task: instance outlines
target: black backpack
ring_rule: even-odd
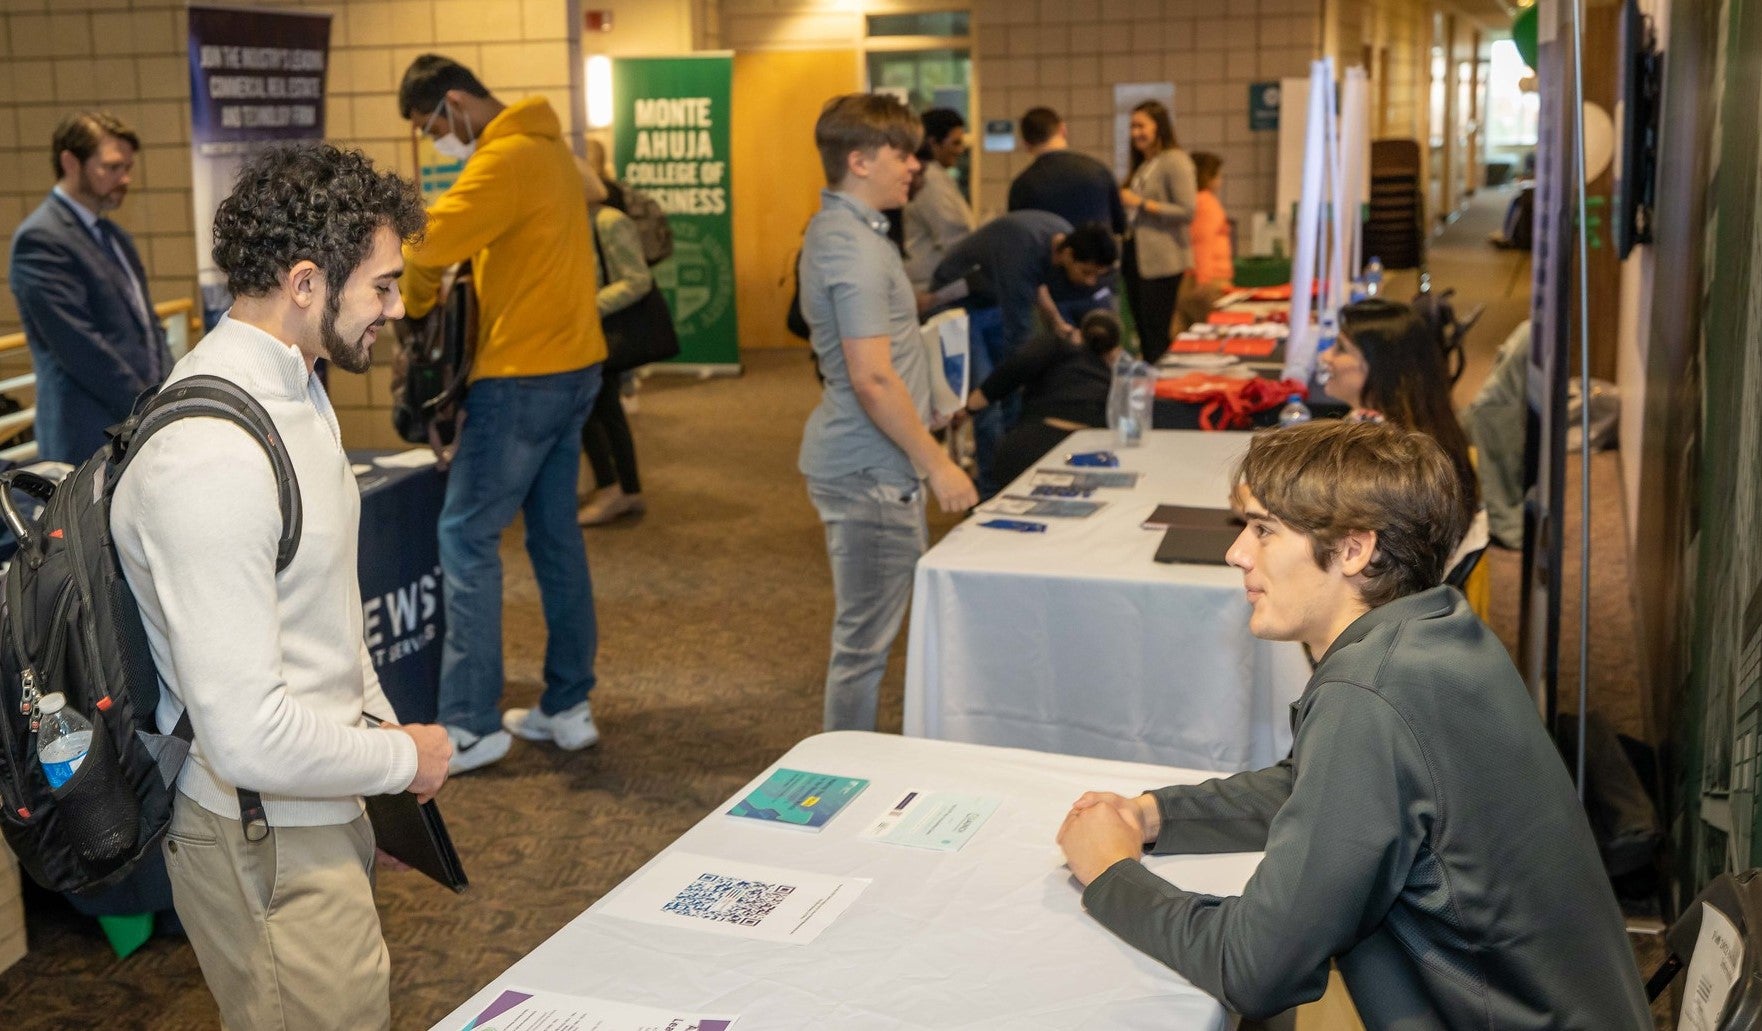
[[[477,325],[476,299],[470,261],[461,264],[441,303],[421,318],[404,318],[394,324],[398,340],[393,371],[393,423],[400,437],[410,443],[431,445],[437,451],[453,442],[475,352]]]
[[[0,584],[0,828],[24,870],[41,886],[59,892],[97,892],[120,881],[157,846],[169,823],[177,778],[193,737],[187,711],[171,735],[158,734],[154,721],[160,682],[135,599],[124,577],[110,532],[110,511],[116,483],[150,436],[182,417],[227,418],[261,444],[274,469],[283,519],[277,570],[285,569],[298,547],[302,519],[293,464],[265,410],[239,386],[214,376],[195,376],[172,383],[138,403],[131,418],[113,429],[106,445],[58,483],[22,468],[0,473],[0,514],[20,545]],[[36,757],[37,701],[56,691],[95,728],[90,749],[72,779],[52,790]],[[241,816],[249,837],[266,826],[258,793],[240,790]],[[29,519],[15,505],[15,490],[45,503],[41,518]]]

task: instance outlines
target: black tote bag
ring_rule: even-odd
[[[608,356],[603,366],[607,376],[618,375],[651,363],[671,359],[680,354],[680,343],[669,309],[657,284],[629,307],[603,317],[602,324],[608,347]],[[609,276],[604,253],[596,227],[593,234],[602,280]]]

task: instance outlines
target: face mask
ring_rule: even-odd
[[[463,142],[454,131],[434,141],[435,149],[443,155],[462,162],[469,159],[474,154],[476,143],[475,138],[470,142]],[[430,117],[429,122],[424,128],[425,134],[442,109],[438,108]],[[448,110],[449,127],[453,126],[452,114]],[[472,132],[468,117],[465,121],[467,131]]]

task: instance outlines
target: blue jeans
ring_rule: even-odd
[[[438,721],[482,736],[502,729],[498,705],[503,692],[501,535],[517,513],[524,513],[525,541],[541,596],[547,634],[541,711],[554,715],[584,700],[593,686],[597,628],[584,540],[576,519],[576,490],[582,425],[601,385],[601,366],[552,375],[481,379],[472,384],[464,404],[465,419],[457,452],[450,469],[439,527],[439,551],[444,576],[447,624],[438,697]]]
[[[835,613],[825,694],[824,729],[875,730],[880,680],[911,595],[915,565],[927,546],[923,485],[912,475],[872,468],[843,477],[808,480],[808,492],[824,524],[834,589]]]
[[[1021,404],[1019,393],[1002,399],[990,399],[992,403],[975,415],[972,421],[977,475],[975,485],[982,500],[987,500],[1007,484],[995,481],[993,473],[996,453],[1003,437],[1019,421]],[[1001,309],[994,307],[969,311],[969,348],[972,373],[970,386],[976,390],[1021,342],[1005,341]]]

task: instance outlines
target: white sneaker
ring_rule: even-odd
[[[586,700],[558,714],[546,715],[539,709],[512,708],[503,714],[503,725],[509,733],[529,741],[552,742],[565,751],[581,750],[599,742],[600,734],[593,720],[589,704]]]
[[[448,764],[448,775],[452,776],[478,769],[496,762],[505,757],[511,748],[512,738],[506,731],[497,731],[481,736],[451,725],[444,728],[454,748]]]
[[[612,485],[597,492],[578,512],[578,523],[582,526],[604,525],[626,515],[640,515],[646,511],[646,503],[641,494],[626,494],[618,485]]]

